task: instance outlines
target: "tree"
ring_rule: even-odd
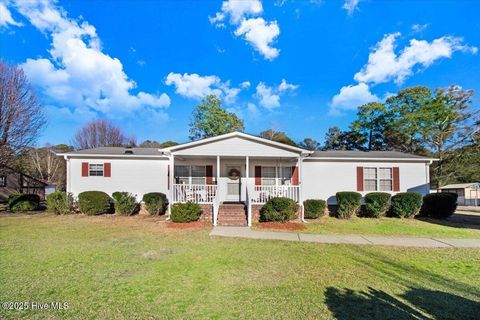
[[[260,133],[259,136],[266,139],[278,142],[292,146],[297,146],[297,144],[283,132],[274,130],[275,129],[269,129]]]
[[[298,144],[301,148],[312,151],[318,150],[320,146],[320,143],[315,140],[311,138],[306,138]]]
[[[192,114],[192,120],[190,124],[190,140],[196,140],[216,136],[236,131],[244,131],[244,122],[233,113],[227,111],[221,107],[221,100],[214,95],[209,95],[203,99],[201,104],[196,107]]]
[[[159,142],[154,140],[153,141],[149,140],[146,140],[139,145],[139,147],[148,148],[165,148],[173,146],[178,145],[178,143],[173,141],[166,141],[162,143]]]
[[[30,171],[31,175],[40,179],[55,183],[57,187],[61,188],[65,186],[66,180],[66,167],[65,160],[61,157],[56,155],[56,153],[65,153],[73,150],[73,147],[63,144],[61,144],[54,146],[48,144],[44,147],[40,148],[32,148],[29,153],[29,158],[33,167]]]
[[[11,165],[14,161],[15,156],[26,150],[29,147],[34,144],[45,124],[45,118],[42,106],[36,96],[35,92],[22,69],[16,66],[10,66],[0,60],[0,165]]]
[[[78,130],[75,135],[73,140],[73,144],[76,149],[86,149],[99,147],[116,146],[135,146],[136,144],[135,137],[129,137],[124,134],[122,130],[109,121],[101,119],[91,121]]]
[[[387,147],[384,138],[384,132],[388,124],[387,121],[387,111],[384,104],[376,102],[372,102],[359,107],[357,113],[357,119],[351,123],[350,127],[352,131],[356,131],[367,143],[366,150],[383,150]]]
[[[364,142],[363,137],[358,133],[354,131],[343,131],[337,127],[331,127],[326,134],[325,138],[325,142],[322,150],[365,150],[363,146]]]

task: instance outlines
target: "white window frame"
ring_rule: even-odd
[[[178,178],[179,182],[179,184],[198,185],[206,185],[206,165],[197,165],[193,164],[195,165],[175,165],[174,170],[174,172],[175,184]],[[194,167],[203,168],[204,174],[203,176],[196,176],[194,177],[192,174],[193,170],[191,169]],[[176,171],[178,167],[184,167],[188,168],[188,176],[179,176]],[[193,183],[194,178],[195,180],[202,180],[202,183]]]
[[[103,177],[104,175],[104,164],[102,163],[89,163],[89,167],[88,174],[89,177],[94,176]],[[94,174],[91,173],[93,172]],[[99,169],[100,168],[102,169]]]
[[[364,191],[374,191],[388,192],[392,192],[394,187],[393,184],[394,184],[393,177],[393,167],[364,167],[363,174],[363,183]],[[390,190],[381,190],[381,181],[388,181],[386,180],[391,181],[391,186]],[[386,179],[382,177],[381,178],[380,171],[383,169],[389,169],[390,171],[390,179]],[[375,179],[366,177],[366,173],[367,169],[374,169],[375,171]],[[367,179],[369,181],[375,181],[375,187],[373,190],[371,189],[367,189],[367,185],[366,183]]]
[[[293,175],[292,168],[288,166],[262,166],[261,184],[267,186],[273,186],[292,185],[292,181]],[[274,168],[275,173],[275,177],[264,177],[265,168]],[[265,184],[264,181],[266,180],[270,181],[274,180],[274,184]],[[285,173],[289,173],[286,176]]]

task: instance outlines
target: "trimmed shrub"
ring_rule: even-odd
[[[46,199],[47,207],[48,211],[53,212],[56,214],[65,214],[73,212],[73,204],[74,206],[73,194],[59,191],[55,191],[47,196]]]
[[[173,204],[171,211],[170,219],[174,222],[181,223],[193,222],[198,220],[201,215],[203,211],[199,204],[191,202],[187,202],[185,203],[177,203]]]
[[[389,193],[381,192],[372,192],[365,195],[365,216],[370,217],[378,218],[386,215],[389,208],[389,203],[391,196]]]
[[[115,213],[121,215],[131,215],[137,212],[138,210],[138,205],[136,201],[136,196],[130,193],[126,192],[114,192],[112,195],[114,202]]]
[[[156,192],[151,192],[153,193],[148,193],[143,195],[143,199],[142,199],[149,214],[154,215],[161,215],[165,214],[167,207],[168,201],[167,203],[167,198],[165,194]]]
[[[103,192],[99,191],[86,191],[78,194],[78,205],[80,212],[81,212],[87,215],[97,215],[109,213],[112,213],[112,200],[109,195]]]
[[[403,193],[399,193],[395,195],[391,199],[391,204],[390,211],[392,215],[396,217],[405,218],[412,217],[419,213],[422,205],[422,197],[420,193],[412,192],[405,192]]]
[[[12,211],[33,211],[39,209],[40,205],[40,197],[35,194],[28,194],[14,193],[8,197],[7,203],[7,207]]]
[[[315,219],[323,215],[325,211],[326,207],[326,203],[324,200],[320,200],[308,199],[310,200],[306,200],[303,202],[304,208],[304,217],[308,219]]]
[[[430,217],[440,219],[448,218],[450,216],[454,213],[457,207],[457,201],[458,195],[454,193],[431,193],[433,194],[428,194],[423,197],[423,204],[421,210],[421,214]]]
[[[356,192],[351,192],[348,191],[344,192],[336,192],[337,208],[337,217],[343,219],[347,219],[358,213],[360,209],[361,205],[361,201],[362,197],[360,193]]]
[[[278,197],[276,198],[272,198],[264,205],[260,211],[260,221],[263,222],[277,221],[278,222],[286,222],[293,219],[297,218],[297,212],[299,208],[298,204],[293,200],[288,198],[282,197]]]

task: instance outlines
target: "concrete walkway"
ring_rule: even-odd
[[[217,227],[211,231],[210,236],[230,237],[256,239],[279,240],[333,244],[374,245],[393,246],[406,247],[421,247],[444,248],[460,247],[471,248],[480,248],[480,239],[450,239],[440,238],[418,237],[396,237],[374,236],[348,235],[327,235],[300,233],[284,232],[262,231],[253,230],[248,227]]]

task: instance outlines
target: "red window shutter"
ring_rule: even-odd
[[[88,177],[89,175],[89,163],[87,162],[82,162],[82,167],[81,171],[82,177]]]
[[[210,185],[213,184],[213,166],[211,165],[207,165],[206,168],[206,184]]]
[[[255,166],[255,185],[261,185],[261,175],[262,173],[261,166]]]
[[[170,190],[170,165],[167,165],[167,190]]]
[[[357,175],[357,191],[363,191],[364,189],[364,178],[363,167],[357,167],[356,173]]]
[[[393,191],[397,192],[400,191],[400,184],[399,171],[399,167],[393,167],[392,173],[393,175]]]
[[[111,177],[111,163],[104,163],[104,177]]]
[[[292,168],[292,185],[297,185],[299,184],[298,167],[299,166],[295,166],[293,167]]]

